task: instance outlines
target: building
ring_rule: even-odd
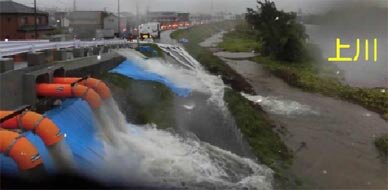
[[[61,29],[68,28],[70,24],[70,22],[68,18],[67,19],[68,14],[67,12],[55,11],[56,10],[49,12],[49,25],[54,27],[57,28]]]
[[[212,15],[208,14],[192,14],[190,17],[190,19],[193,25],[201,24],[205,24],[210,22],[212,19]]]
[[[48,14],[49,13],[37,10],[35,15],[35,9],[12,1],[0,1],[0,40],[8,39],[12,40],[23,39],[31,39],[40,38],[44,36],[48,32],[52,31],[54,29],[48,25]],[[36,17],[36,22],[34,21]]]
[[[101,37],[109,34],[109,38],[114,36],[111,36],[112,33],[116,35],[120,32],[120,33],[126,32],[129,28],[128,23],[128,18],[120,16],[120,31],[118,29],[118,19],[117,15],[103,11],[74,11],[69,13],[67,17],[70,20],[69,29],[77,38],[82,39],[91,39],[96,37],[101,39]]]
[[[103,29],[111,29],[117,34],[118,32],[123,33],[121,32],[126,32],[128,29],[128,19],[129,18],[120,16],[120,31],[118,31],[118,18],[117,16],[113,14],[110,14],[104,18],[103,25]]]
[[[82,39],[91,39],[95,37],[96,35],[96,31],[104,28],[104,18],[109,15],[108,14],[107,12],[103,11],[74,11],[69,13],[68,18],[70,22],[69,27],[69,31],[74,34],[77,38]]]

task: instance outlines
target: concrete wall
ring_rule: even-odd
[[[52,99],[48,98],[37,98],[35,90],[35,83],[38,77],[42,78],[46,81],[46,74],[48,81],[55,73],[62,73],[55,71],[66,70],[66,76],[79,76],[79,77],[88,75],[95,76],[99,75],[115,67],[125,60],[125,58],[113,52],[109,53],[101,54],[101,59],[98,60],[97,56],[92,56],[79,58],[66,61],[51,63],[29,67],[19,70],[13,70],[0,74],[0,109],[5,110],[12,110],[23,105],[32,105],[39,112],[43,112],[47,110],[50,105]]]

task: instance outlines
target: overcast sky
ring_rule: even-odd
[[[237,13],[244,13],[247,7],[256,7],[256,0],[121,0],[121,11],[135,12],[136,8],[136,2],[138,2],[140,12],[144,13],[148,6],[150,11],[182,11],[194,13],[208,13],[212,11],[212,7],[215,12],[223,11]],[[296,11],[300,8],[305,12],[316,12],[327,8],[331,3],[341,1],[339,0],[273,0],[279,8],[289,11]],[[104,10],[105,7],[108,11],[117,12],[117,0],[76,0],[78,10]],[[51,8],[56,7],[62,9],[72,9],[73,5],[73,0],[37,0],[38,4],[38,7]],[[14,0],[14,1],[33,6],[33,0]],[[388,0],[375,0],[387,5]],[[361,1],[359,0],[346,0],[346,2],[355,1]],[[363,0],[369,2],[372,0]]]

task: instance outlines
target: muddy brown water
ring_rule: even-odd
[[[242,57],[233,57],[233,54],[229,53],[222,57],[225,53],[215,53],[229,65],[245,78],[254,88],[255,92],[263,98],[272,97],[278,98],[286,104],[290,101],[299,103],[310,108],[312,113],[286,114],[279,112],[267,110],[273,120],[287,129],[287,133],[282,137],[288,147],[295,152],[294,162],[291,168],[291,172],[301,178],[306,188],[331,189],[388,189],[388,164],[379,155],[373,143],[375,138],[388,132],[388,123],[377,114],[357,105],[341,100],[313,93],[308,93],[290,86],[280,79],[267,72],[260,64],[246,60],[234,60]],[[222,41],[222,35],[218,34],[206,40],[200,45],[211,48]],[[282,109],[291,109],[293,104],[283,105]]]
[[[290,86],[280,79],[272,75],[263,69],[261,65],[251,61],[225,60],[226,63],[246,78],[252,85],[257,94],[266,97],[270,96],[277,97],[298,102],[301,104],[310,106],[317,114],[289,115],[278,114],[270,112],[271,117],[277,122],[288,130],[288,134],[282,137],[285,142],[295,153],[294,163],[292,167],[292,172],[303,179],[311,186],[321,188],[344,188],[379,189],[388,187],[388,166],[380,157],[373,143],[376,136],[387,133],[388,129],[388,123],[382,119],[378,114],[371,112],[360,106],[344,101],[324,96],[317,94],[304,92]]]
[[[346,188],[355,189],[388,189],[388,165],[380,156],[373,143],[376,137],[388,132],[388,123],[377,114],[369,111],[362,107],[345,101],[323,96],[318,94],[304,92],[299,89],[290,86],[280,79],[265,71],[261,65],[247,60],[239,60],[242,56],[238,54],[234,57],[232,53],[214,53],[221,58],[246,79],[253,87],[256,93],[264,98],[269,97],[275,97],[286,102],[292,101],[307,106],[311,109],[311,113],[296,114],[292,115],[268,110],[271,117],[280,125],[284,126],[288,132],[283,138],[288,147],[295,151],[295,157],[291,172],[302,179],[307,187],[330,189]],[[222,40],[222,33],[218,33],[201,44],[207,47],[213,47]],[[282,109],[292,109],[284,104]]]

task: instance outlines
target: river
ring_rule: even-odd
[[[324,58],[335,57],[335,42],[336,38],[340,38],[342,44],[351,44],[351,49],[342,49],[341,53],[343,57],[354,57],[356,50],[356,39],[360,39],[360,54],[359,61],[353,62],[338,62],[324,63],[327,64],[335,64],[342,72],[346,83],[352,86],[372,88],[377,87],[388,87],[388,55],[385,53],[388,52],[388,33],[387,29],[369,29],[365,31],[359,31],[359,27],[347,28],[335,28],[334,26],[312,25],[306,25],[306,31],[310,37],[311,42],[318,45],[322,52]],[[377,38],[377,62],[373,62],[373,39]],[[369,61],[365,61],[365,40],[369,40],[369,52],[370,56]],[[379,24],[383,27],[385,24]],[[382,18],[381,22],[383,22]]]
[[[219,52],[214,54],[219,56],[229,65],[249,81],[258,95],[254,96],[245,95],[248,99],[262,105],[276,123],[286,128],[288,132],[282,137],[288,147],[294,151],[295,157],[291,170],[295,175],[301,178],[305,186],[312,188],[320,188],[341,189],[345,188],[356,189],[379,189],[388,187],[387,164],[381,159],[373,143],[376,136],[386,133],[388,129],[387,123],[377,114],[355,104],[318,94],[304,92],[299,89],[290,86],[280,79],[267,72],[260,64],[246,60],[234,60],[226,58],[233,58],[233,53]],[[203,42],[207,47],[215,45],[222,40],[219,33]],[[240,53],[237,58],[242,58]]]

